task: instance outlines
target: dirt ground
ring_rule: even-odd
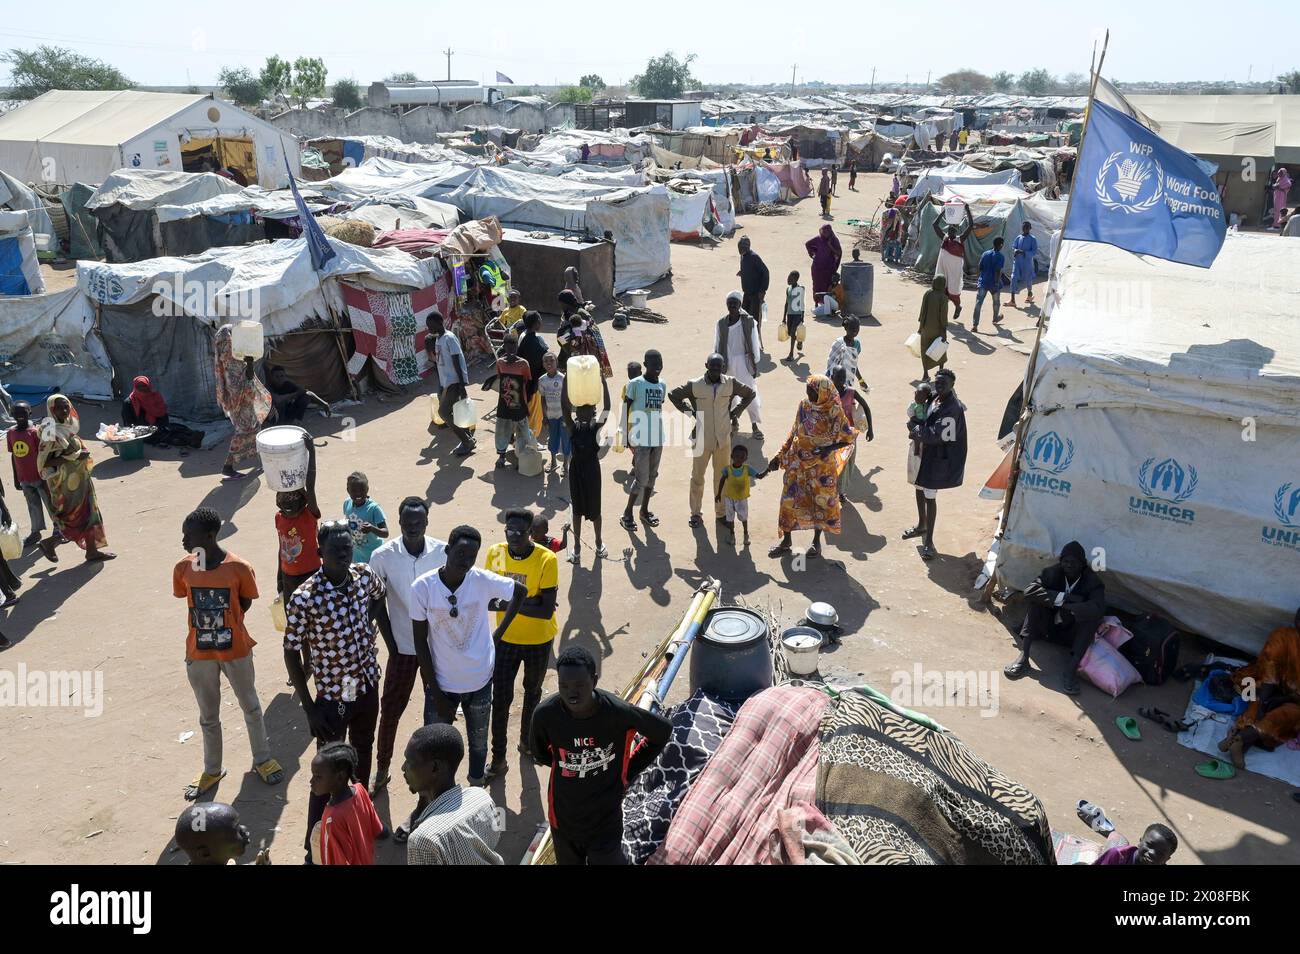
[[[940,495],[936,561],[926,564],[900,535],[916,516],[905,474],[905,411],[919,367],[901,343],[914,328],[923,286],[880,265],[877,252],[864,254],[876,264],[874,317],[864,322],[862,368],[870,386],[877,439],[858,445],[863,481],[844,516],[844,529],[802,573],[765,554],[774,540],[779,483],[759,482],[752,501],[751,548],[721,544],[716,524],[688,529],[686,452],[665,454],[654,508],[663,523],[632,537],[617,524],[626,454],[604,458],[607,559],[593,566],[590,537],[582,567],[561,564],[561,629],[556,649],[575,641],[600,654],[603,686],[618,690],[680,617],[694,587],[706,574],[723,580],[724,598],[770,605],[780,621],[794,623],[811,599],[829,600],[851,635],[821,659],[823,674],[861,678],[888,692],[895,672],[923,669],[998,671],[1016,652],[1008,629],[990,606],[972,600],[971,585],[987,546],[998,506],[976,494],[1001,457],[994,440],[1008,395],[1022,375],[1037,313],[1010,310],[998,335],[970,335],[968,312],[953,330],[952,364],[972,435],[965,487]],[[259,480],[221,484],[222,447],[180,458],[176,451],[152,451],[148,461],[123,463],[101,448],[95,477],[115,562],[89,567],[66,545],[57,567],[29,554],[15,564],[25,588],[2,628],[18,644],[0,660],[7,670],[101,670],[106,698],[102,715],[87,719],[80,708],[30,707],[6,710],[0,728],[0,862],[179,864],[170,844],[183,787],[201,768],[196,707],[183,671],[184,608],[170,593],[170,570],[181,554],[180,521],[195,505],[213,505],[228,518],[223,544],[253,563],[265,588],[275,579],[274,497]],[[1286,785],[1249,773],[1227,782],[1201,779],[1192,768],[1202,758],[1147,721],[1141,742],[1126,741],[1113,720],[1146,704],[1181,713],[1187,686],[1136,687],[1114,702],[1088,684],[1076,699],[1059,692],[1064,651],[1043,645],[1030,678],[997,686],[998,708],[917,705],[961,736],[984,758],[1040,795],[1055,828],[1087,836],[1073,809],[1083,797],[1104,806],[1120,831],[1135,839],[1149,822],[1164,822],[1181,837],[1175,863],[1294,861],[1300,812]],[[395,527],[396,503],[407,494],[424,494],[433,504],[431,532],[440,536],[466,520],[499,539],[502,508],[527,504],[563,524],[567,488],[553,476],[532,480],[492,469],[491,435],[481,434],[480,451],[466,461],[450,457],[450,435],[432,436],[424,393],[345,409],[356,421],[355,440],[344,440],[344,422],[313,415],[308,425],[318,438],[319,494],[326,511],[341,509],[346,474],[362,468]],[[812,198],[782,216],[743,216],[739,233],[718,245],[674,244],[672,278],[657,284],[652,305],[670,318],[669,325],[639,324],[605,334],[620,384],[627,361],[653,347],[663,351],[670,385],[700,374],[727,291],[738,286],[735,238],[747,234],[772,271],[775,298],[791,268],[809,277],[803,244],[822,222]],[[286,768],[286,783],[269,788],[248,771],[250,756],[240,711],[227,687],[223,707],[227,776],[215,797],[233,803],[277,864],[301,860],[311,746],[300,706],[291,694],[264,597],[250,612],[260,690],[274,754]],[[821,371],[837,326],[813,321],[802,365],[764,362],[760,379],[766,441],[752,443],[752,462],[761,463],[784,439],[809,370]],[[542,817],[545,775],[512,751],[510,771],[490,789],[509,814],[501,849],[508,862],[518,861]],[[855,193],[841,176],[834,221],[847,255],[854,236],[845,219],[871,216],[888,186],[886,176],[862,175]],[[414,804],[398,777],[394,788],[376,801],[383,818],[400,821]],[[398,744],[418,725],[418,701],[405,712]],[[85,430],[92,434],[105,411],[81,404]],[[402,850],[385,844],[380,860],[400,864]]]

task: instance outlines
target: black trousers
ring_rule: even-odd
[[[621,831],[592,838],[573,839],[552,828],[551,833],[557,865],[629,865],[622,848]]]
[[[491,731],[491,755],[493,762],[506,756],[510,706],[513,702],[515,681],[521,664],[524,671],[523,681],[524,687],[520,731],[521,742],[527,741],[533,714],[542,697],[542,685],[550,658],[551,644],[521,645],[502,641],[497,646],[493,680]]]
[[[318,751],[323,745],[337,741],[348,741],[358,752],[358,781],[368,790],[376,725],[379,713],[380,693],[376,685],[368,688],[352,702],[341,702],[318,699],[317,704],[326,718],[322,735],[316,739]],[[308,824],[304,847],[310,853],[310,833],[322,816],[328,801],[328,795],[313,795],[309,799]]]
[[[1021,630],[1021,649],[1027,654],[1030,646],[1036,639],[1045,639],[1070,646],[1072,659],[1076,667],[1083,657],[1091,643],[1100,624],[1100,617],[1090,612],[1081,612],[1068,608],[1068,603],[1059,609],[1037,605],[1031,606]],[[1055,622],[1059,613],[1061,622]]]

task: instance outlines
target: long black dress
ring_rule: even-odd
[[[590,520],[601,519],[601,478],[599,464],[599,434],[602,424],[596,421],[586,424],[575,420],[570,431],[572,450],[568,465],[572,515]]]

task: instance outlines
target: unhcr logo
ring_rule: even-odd
[[[1070,438],[1063,438],[1054,430],[1040,435],[1036,432],[1031,432],[1024,442],[1022,471],[1019,481],[1030,490],[1052,494],[1059,497],[1069,497],[1071,490],[1071,483],[1060,476],[1070,467],[1074,454],[1074,446]]]
[[[1291,482],[1286,482],[1279,486],[1273,498],[1273,512],[1277,522],[1276,526],[1265,524],[1261,529],[1261,541],[1267,545],[1287,548],[1300,552],[1300,487]]]
[[[1191,508],[1179,506],[1194,495],[1198,484],[1198,475],[1195,467],[1183,465],[1174,458],[1167,458],[1157,463],[1153,456],[1145,460],[1139,469],[1138,482],[1144,497],[1130,495],[1129,502],[1130,511],[1146,517],[1191,525],[1196,516]]]

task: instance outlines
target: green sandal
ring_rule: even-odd
[[[1120,716],[1115,719],[1116,724],[1125,737],[1131,740],[1136,741],[1141,740],[1142,736],[1136,719],[1130,716]]]
[[[1195,772],[1204,777],[1214,779],[1229,779],[1235,777],[1236,769],[1231,763],[1212,758],[1195,766]]]

